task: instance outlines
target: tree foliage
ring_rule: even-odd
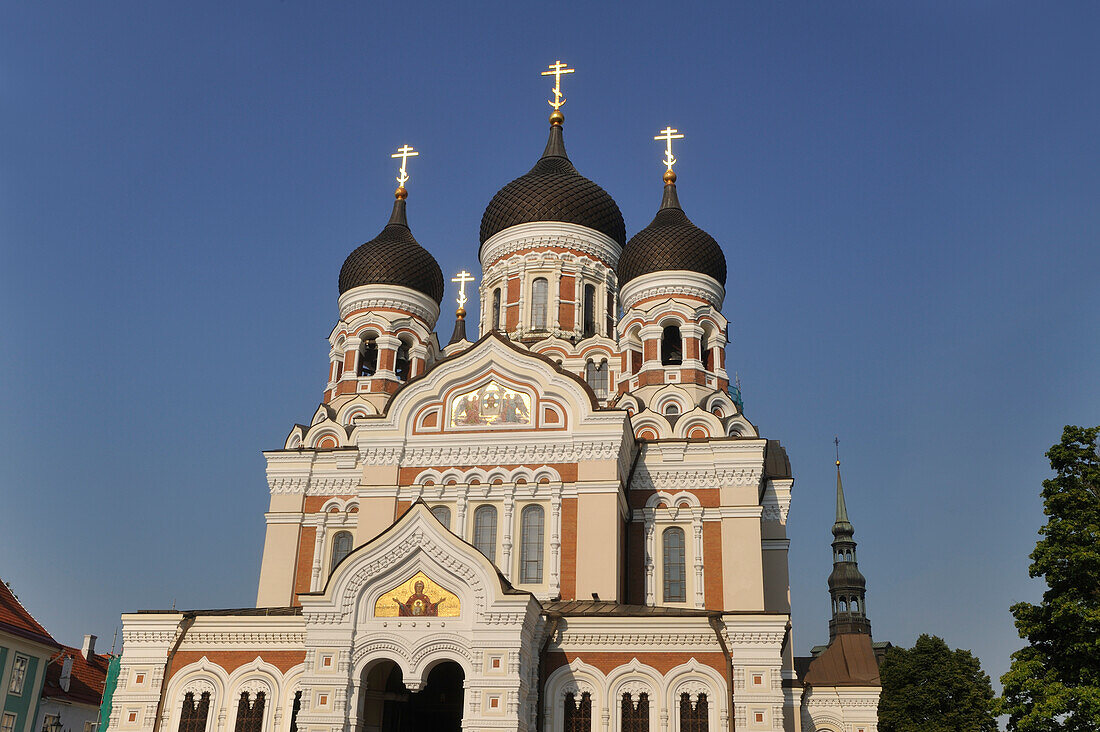
[[[1079,732],[1100,730],[1100,457],[1096,451],[1100,427],[1087,428],[1066,426],[1060,443],[1046,452],[1056,476],[1043,482],[1044,511],[1047,521],[1031,557],[1030,576],[1045,579],[1047,588],[1039,605],[1020,602],[1011,607],[1018,632],[1029,644],[1013,655],[1011,668],[1001,679],[1004,689],[999,711],[1009,716],[1008,729],[1013,732]]]
[[[878,728],[880,732],[996,732],[997,727],[994,715],[994,695],[989,676],[982,671],[979,660],[967,650],[951,650],[942,638],[922,634],[912,649],[893,647],[888,650],[880,672],[882,687],[878,711]]]

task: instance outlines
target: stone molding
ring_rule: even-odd
[[[685,295],[697,298],[708,303],[717,309],[721,309],[726,289],[709,275],[682,270],[649,273],[638,277],[626,283],[620,290],[620,301],[624,310],[630,310],[640,301],[654,297]]]
[[[339,299],[340,319],[346,321],[349,314],[359,310],[373,310],[381,308],[405,311],[431,324],[435,323],[439,315],[439,305],[429,296],[413,289],[394,285],[370,284],[360,286],[347,291]]]
[[[506,256],[524,251],[548,247],[562,247],[596,258],[611,268],[615,267],[623,249],[618,243],[606,235],[584,226],[563,222],[531,222],[508,227],[489,238],[481,245],[479,258],[484,271]]]

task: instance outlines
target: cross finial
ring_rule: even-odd
[[[677,161],[672,152],[672,140],[677,139],[683,139],[684,135],[677,130],[668,126],[658,134],[660,135],[654,137],[654,140],[664,140],[666,143],[666,153],[663,161],[667,168],[667,172],[671,173],[673,170],[673,166]]]
[[[463,270],[455,277],[450,280],[459,284],[459,294],[457,300],[459,307],[463,308],[468,299],[465,290],[466,283],[475,281],[475,278],[468,272]]]
[[[553,101],[548,100],[548,104],[556,111],[567,101],[562,95],[560,85],[560,79],[563,74],[574,73],[574,69],[567,68],[567,65],[559,60],[547,67],[550,70],[541,72],[543,76],[555,76],[555,85],[552,91],[555,97]]]
[[[396,179],[400,187],[404,187],[405,182],[409,179],[406,168],[407,158],[418,156],[419,152],[415,151],[410,145],[406,144],[399,148],[397,152],[391,155],[391,158],[401,158],[401,165],[399,173]]]

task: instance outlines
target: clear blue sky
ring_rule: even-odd
[[[261,450],[280,447],[293,422],[308,421],[322,393],[341,260],[383,226],[393,197],[392,149],[408,141],[423,152],[411,165],[409,216],[413,230],[448,275],[464,267],[476,272],[479,217],[495,190],[531,166],[545,144],[548,85],[538,72],[557,57],[579,70],[566,79],[566,141],[576,166],[617,198],[631,235],[650,221],[660,198],[661,150],[651,137],[668,123],[688,134],[678,151],[681,199],[689,215],[723,244],[729,264],[730,369],[741,375],[748,418],[789,449],[797,481],[789,524],[796,651],[826,640],[834,434],[840,434],[846,484],[876,638],[910,646],[921,631],[975,651],[995,678],[1018,646],[1008,607],[1041,591],[1025,570],[1042,518],[1038,491],[1049,470],[1043,455],[1067,423],[1100,423],[1100,254],[1100,84],[1100,7],[1084,3],[978,2],[635,3],[618,10],[601,3],[68,3],[7,3],[0,19],[0,573],[58,639],[71,643],[94,631],[108,647],[120,612],[142,608],[249,606],[255,599],[267,496]]]

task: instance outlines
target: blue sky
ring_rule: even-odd
[[[463,267],[476,272],[479,216],[496,189],[531,166],[545,144],[548,85],[538,72],[559,57],[578,70],[566,79],[566,142],[575,165],[617,198],[631,235],[649,222],[660,200],[661,150],[651,137],[669,123],[688,135],[677,150],[680,198],[690,217],[723,244],[728,262],[729,367],[742,378],[747,417],[789,449],[796,477],[789,527],[796,652],[826,640],[834,435],[840,434],[845,481],[876,638],[910,646],[923,631],[975,652],[996,678],[1018,644],[1007,607],[1042,591],[1026,570],[1041,522],[1040,482],[1050,471],[1043,455],[1067,423],[1100,423],[1100,277],[1099,9],[1093,4],[1008,2],[638,3],[75,3],[9,3],[0,15],[0,573],[56,637],[71,644],[93,631],[109,645],[120,612],[142,608],[247,606],[254,603],[267,497],[261,450],[280,447],[292,424],[308,420],[321,396],[342,258],[381,229],[389,213],[395,172],[389,153],[406,141],[423,152],[410,165],[409,223],[449,276]]]

